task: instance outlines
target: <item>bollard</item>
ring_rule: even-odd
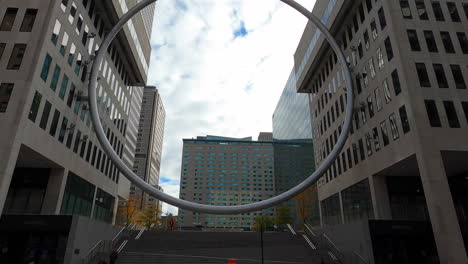
[[[228,264],[235,264],[238,262],[234,259],[229,259],[228,262]]]

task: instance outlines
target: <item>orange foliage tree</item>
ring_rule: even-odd
[[[308,221],[312,214],[314,210],[317,206],[316,205],[318,197],[317,196],[317,189],[316,185],[313,185],[305,190],[305,191],[294,197],[296,212],[297,217],[301,220],[303,226]]]

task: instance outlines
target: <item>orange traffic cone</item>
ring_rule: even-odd
[[[234,259],[229,259],[228,262],[228,264],[235,264],[238,262]]]

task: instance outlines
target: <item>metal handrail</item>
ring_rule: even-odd
[[[112,240],[113,243],[121,234],[126,228],[125,226],[121,228],[121,229]]]
[[[368,263],[360,254],[353,250],[352,253],[357,256],[359,260],[363,263],[368,264]]]
[[[340,249],[336,246],[330,238],[325,234],[323,234],[323,238],[324,236],[327,241],[328,239],[328,242],[332,245],[334,249],[338,251],[340,253],[341,253]]]

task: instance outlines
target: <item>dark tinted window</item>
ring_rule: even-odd
[[[421,51],[421,50],[417,34],[416,30],[407,30],[408,39],[410,44],[411,50],[414,51]]]
[[[458,65],[450,65],[451,70],[456,86],[457,89],[466,89],[466,85],[461,69],[462,68]]]
[[[387,56],[387,60],[390,61],[392,60],[394,55],[390,39],[388,36],[385,40],[385,45]]]
[[[453,22],[459,22],[461,21],[460,18],[456,5],[454,2],[447,2],[447,8],[448,6],[449,13]]]
[[[465,33],[461,32],[457,32],[457,36],[462,50],[464,54],[468,54],[468,40]]]
[[[54,113],[54,114],[51,125],[49,132],[49,133],[53,138],[56,134],[56,132],[60,116],[60,112],[56,109]]]
[[[462,102],[462,106],[465,116],[465,118],[468,124],[468,102]]]
[[[385,119],[384,121],[380,123],[380,125],[382,136],[384,146],[386,146],[390,143],[389,142],[388,132],[387,123]]]
[[[36,91],[34,96],[33,99],[32,103],[28,117],[32,122],[35,122],[36,120],[37,115],[39,107],[41,102],[42,96],[39,92]]]
[[[59,136],[58,138],[59,142],[63,142],[65,137],[66,131],[67,133],[68,119],[65,117],[63,117],[62,123],[60,129]]]
[[[395,93],[395,95],[397,95],[401,93],[401,85],[399,77],[397,70],[394,70],[391,75],[392,77],[392,81]]]
[[[403,17],[407,19],[411,19],[412,17],[411,10],[409,4],[407,0],[400,0],[400,4],[401,10]]]
[[[425,100],[425,104],[428,117],[430,125],[433,127],[441,127],[441,122],[440,118],[435,101],[431,100]]]
[[[408,117],[405,106],[403,106],[399,108],[400,119],[402,127],[403,130],[405,134],[410,131],[410,126]]]
[[[20,30],[22,32],[31,32],[33,28],[36,17],[38,10],[36,9],[27,9],[25,13],[25,15],[21,25]]]
[[[14,85],[13,83],[1,83],[0,88],[0,113],[6,112],[7,108]]]
[[[7,8],[7,9],[3,18],[2,22],[0,26],[0,31],[11,31],[14,24],[15,19],[18,11],[18,8]]]
[[[386,26],[387,25],[384,11],[382,7],[381,7],[378,12],[379,22],[380,22],[381,30],[383,30]]]
[[[51,104],[50,102],[46,100],[43,111],[41,119],[39,126],[43,129],[45,130],[46,129],[49,118],[50,113],[51,109]]]
[[[436,43],[433,32],[431,31],[424,31],[424,38],[425,36],[427,46],[429,51],[432,52],[438,52],[437,44]]]
[[[7,69],[12,70],[19,70],[21,66],[22,62],[26,49],[27,45],[25,44],[15,44],[11,55],[7,66]]]
[[[443,66],[440,64],[433,64],[433,66],[436,77],[439,87],[440,88],[448,88],[448,84]]]
[[[417,0],[415,1],[417,10],[420,20],[428,20],[428,16],[426,8],[424,1],[425,0]]]
[[[455,53],[454,47],[450,36],[449,32],[442,31],[441,33],[440,31],[441,38],[446,52],[449,53]]]
[[[429,78],[426,67],[424,63],[416,63],[416,67],[419,80],[421,88],[422,87],[431,87],[430,81]]]
[[[457,115],[455,107],[452,101],[445,101],[443,102],[446,113],[448,119],[449,125],[452,128],[459,128],[460,126],[459,120]]]
[[[438,2],[433,1],[432,4],[432,6],[436,20],[439,21],[443,21],[445,20],[444,17],[441,7],[440,3]]]

